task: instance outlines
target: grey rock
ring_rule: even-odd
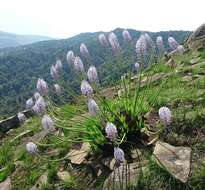
[[[162,142],[158,141],[155,146],[154,151],[153,153],[159,165],[164,167],[177,179],[185,183],[188,179],[190,171],[190,163],[191,149],[188,147],[175,147],[167,143]]]
[[[6,180],[0,183],[0,190],[10,190],[12,186],[11,185],[11,180],[9,176]]]
[[[140,173],[144,171],[146,167],[143,167],[147,164],[147,160],[146,162],[142,162],[139,166],[139,162],[137,162],[129,164],[123,164],[119,167],[115,168],[113,171],[105,181],[103,186],[103,190],[114,189],[118,190],[118,189],[122,190],[126,190],[130,185],[134,185],[137,183]]]
[[[17,115],[13,115],[15,116],[12,116],[6,119],[0,121],[0,131],[1,133],[5,133],[9,131],[11,129],[12,129],[16,128],[20,126],[20,122]],[[20,113],[23,113],[26,117],[27,118],[28,118],[32,116],[33,114],[31,110],[25,110]]]
[[[188,39],[187,42],[188,47],[191,49],[197,50],[201,48],[205,48],[205,23],[203,24],[194,31]]]
[[[79,164],[78,165],[84,162],[85,160],[85,159],[91,150],[91,148],[89,144],[90,143],[83,143],[80,149],[78,150],[79,149],[74,149],[70,150],[70,151],[67,156],[68,156],[68,159],[70,159],[71,163],[75,164]]]

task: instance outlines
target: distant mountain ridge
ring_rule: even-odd
[[[49,40],[53,39],[53,38],[45,36],[33,35],[22,35],[16,34],[0,31],[0,48],[15,47],[23,45],[25,45],[41,41]]]
[[[0,49],[0,116],[7,116],[25,108],[25,103],[26,99],[32,96],[35,90],[36,82],[38,77],[44,78],[51,85],[53,82],[50,75],[50,66],[55,63],[57,59],[61,59],[62,63],[64,63],[64,69],[62,74],[64,81],[61,85],[64,87],[68,86],[73,89],[79,91],[79,81],[76,77],[76,75],[68,64],[66,64],[66,55],[69,50],[73,50],[76,55],[80,55],[79,47],[82,42],[85,43],[88,48],[91,55],[92,63],[97,67],[101,81],[101,85],[107,85],[114,81],[117,77],[112,74],[118,71],[112,72],[114,62],[108,63],[105,60],[106,54],[107,51],[99,44],[98,37],[101,32],[95,32],[93,33],[83,33],[67,39],[43,41],[27,45],[10,48]],[[165,31],[161,32],[147,32],[155,42],[157,36],[161,35],[163,37],[165,49],[169,51],[167,40],[168,36],[173,36],[180,44],[192,33],[189,31]],[[128,29],[133,39],[133,54],[134,52],[135,44],[137,40],[144,31],[137,31],[132,29]],[[122,33],[123,29],[118,28],[113,31],[117,36],[120,44],[125,52],[126,54],[126,47],[123,42]],[[86,70],[89,66],[85,64]],[[109,50],[109,54],[113,51]],[[106,31],[105,35],[109,34]]]

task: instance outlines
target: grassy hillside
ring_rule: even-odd
[[[103,48],[100,45],[97,38],[99,33],[84,33],[65,40],[52,40],[44,42],[35,43],[35,44],[8,49],[4,49],[0,50],[0,113],[1,117],[7,116],[18,111],[20,111],[24,108],[25,100],[33,94],[37,78],[41,77],[49,82],[51,78],[49,72],[49,67],[55,63],[56,59],[61,59],[64,64],[65,70],[63,77],[65,82],[62,84],[64,87],[69,86],[78,91],[79,89],[79,84],[70,68],[66,63],[66,54],[68,50],[72,50],[79,55],[79,46],[82,41],[88,46],[92,58],[91,62],[99,69],[99,75],[105,80],[101,81],[104,86],[112,84],[119,79],[112,73],[118,73],[118,70],[113,71],[113,67],[111,63],[105,59],[106,56],[111,54],[112,51],[105,52]],[[154,41],[158,35],[163,36],[166,50],[169,51],[167,43],[167,38],[171,36],[175,37],[178,42],[181,43],[186,39],[190,32],[186,31],[169,31],[165,32],[155,32],[157,33],[148,32]],[[135,44],[141,33],[141,31],[130,30],[130,34],[132,35]],[[116,29],[115,32],[119,39],[120,44],[122,44],[122,29]],[[127,54],[128,48],[123,46],[124,54]],[[71,98],[67,96],[65,101],[70,101]]]
[[[192,148],[191,161],[191,170],[188,182],[183,183],[176,179],[168,172],[164,169],[158,166],[151,158],[149,154],[146,155],[147,164],[142,177],[137,179],[138,183],[132,189],[173,190],[203,190],[205,186],[205,166],[204,162],[205,152],[205,90],[205,78],[203,70],[205,69],[205,50],[198,52],[188,52],[182,56],[174,57],[174,66],[163,63],[150,66],[145,73],[153,73],[153,80],[147,90],[147,94],[151,96],[158,86],[167,79],[167,81],[160,90],[160,92],[153,107],[152,112],[155,115],[160,107],[166,105],[171,109],[173,114],[172,123],[168,130],[168,134],[161,133],[159,139],[175,146],[188,146]],[[28,120],[22,127],[10,132],[8,136],[1,137],[0,158],[0,181],[5,180],[9,175],[11,180],[12,189],[18,190],[22,189],[27,190],[37,183],[41,185],[37,188],[43,190],[62,189],[90,189],[85,186],[84,179],[90,176],[88,171],[87,176],[75,175],[79,172],[84,172],[84,167],[79,167],[71,166],[66,158],[58,162],[49,160],[55,160],[66,156],[70,147],[76,147],[76,143],[65,142],[62,144],[47,148],[41,148],[39,156],[33,157],[26,152],[25,147],[25,143],[31,140],[35,142],[46,143],[53,143],[57,140],[52,139],[52,135],[46,135],[42,133],[41,126],[39,118],[35,117]],[[62,111],[62,116],[72,118],[79,120],[78,116],[82,114],[81,112],[72,113],[68,115],[69,110],[73,110],[72,105],[65,105],[59,109]],[[68,171],[70,176],[68,181],[64,181],[57,175],[59,171]],[[69,132],[66,136],[70,137],[75,134]],[[109,88],[105,91],[113,91],[113,88]],[[150,124],[155,125],[153,119]],[[74,172],[69,171],[73,167]],[[45,179],[42,183],[42,178]]]
[[[13,47],[20,46],[33,43],[41,41],[49,40],[53,39],[52,38],[44,36],[30,35],[20,35],[4,32],[0,31],[0,49],[3,48]]]

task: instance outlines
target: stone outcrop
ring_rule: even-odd
[[[125,190],[132,185],[136,185],[138,181],[138,178],[141,173],[146,167],[144,166],[148,163],[147,162],[148,161],[142,162],[139,166],[139,162],[137,162],[129,164],[123,164],[119,167],[115,168],[113,171],[105,181],[103,186],[103,190],[116,189]]]
[[[18,115],[15,115],[11,117],[0,121],[0,131],[1,133],[5,133],[9,131],[11,129],[12,129],[16,128],[20,126],[20,122],[17,116]],[[31,117],[33,114],[31,110],[27,110],[20,112],[23,113],[26,117],[27,118]]]
[[[6,180],[0,183],[0,190],[10,190],[11,188],[11,180],[9,176]]]
[[[69,158],[72,164],[76,164],[78,165],[84,162],[86,157],[89,153],[91,149],[89,143],[84,143],[82,144],[80,149],[71,149],[67,156],[68,156],[68,160]]]
[[[189,38],[188,37],[187,44],[189,49],[197,50],[203,48],[205,48],[205,23],[203,24],[194,31]]]
[[[190,171],[190,165],[191,149],[188,147],[175,147],[167,143],[162,142],[158,141],[155,146],[154,151],[153,153],[156,159],[157,163],[161,166],[168,170],[175,178],[185,183],[188,179]]]

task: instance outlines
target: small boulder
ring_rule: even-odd
[[[9,176],[6,180],[0,183],[0,190],[10,190],[11,188],[11,180]]]
[[[205,48],[205,23],[203,24],[194,31],[190,36],[187,41],[187,46],[188,44],[189,49],[197,50],[203,48]]]
[[[90,150],[90,146],[89,143],[83,143],[80,149],[72,149],[68,154],[68,160],[69,158],[72,164],[76,164],[78,165],[84,162],[91,149]]]
[[[119,167],[115,168],[113,171],[105,181],[103,186],[103,190],[107,190],[111,187],[114,189],[126,190],[130,186],[135,184],[138,182],[138,178],[141,173],[142,172],[146,169],[145,168],[144,166],[148,163],[147,162],[148,161],[142,162],[139,166],[139,162],[137,162],[129,164],[123,164]]]
[[[190,165],[191,149],[188,147],[184,147],[178,146],[180,147],[175,147],[167,143],[162,142],[158,141],[155,146],[154,151],[153,153],[159,165],[164,167],[177,179],[185,183],[188,179],[190,171]]]

